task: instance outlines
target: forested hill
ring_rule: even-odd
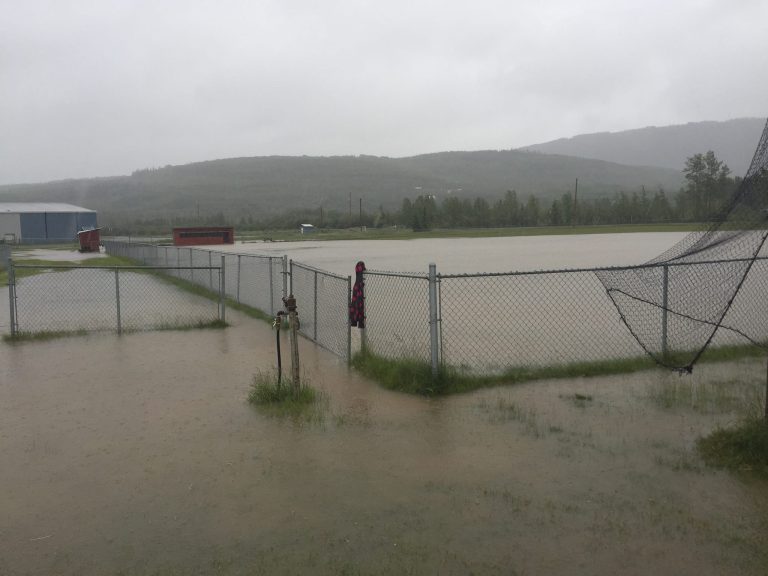
[[[682,162],[676,169],[626,166],[603,161],[512,150],[508,151],[448,152],[402,158],[363,156],[331,157],[262,157],[227,159],[138,171],[131,176],[59,181],[42,184],[0,186],[0,201],[52,201],[73,203],[97,210],[108,220],[140,218],[193,216],[198,208],[204,214],[221,213],[227,217],[260,216],[317,208],[346,211],[351,193],[356,212],[361,197],[364,210],[373,211],[381,205],[388,209],[399,208],[403,199],[428,194],[441,198],[450,194],[462,198],[499,198],[508,190],[516,190],[520,196],[535,195],[546,202],[573,189],[575,179],[579,178],[579,195],[584,198],[610,195],[622,191],[657,190],[661,188],[672,194],[682,186]]]
[[[720,122],[708,121],[660,127],[649,127],[612,133],[606,132],[580,135],[525,147],[526,150],[596,159],[630,165],[645,166],[656,166],[680,169],[687,158],[695,154],[712,150],[720,160],[725,161],[734,176],[743,176],[747,170],[765,124],[765,118],[744,118]]]

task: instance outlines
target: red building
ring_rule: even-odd
[[[179,227],[173,229],[174,246],[204,245],[219,244],[234,244],[234,231],[233,227]]]

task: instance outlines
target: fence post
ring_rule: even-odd
[[[288,259],[286,254],[282,258],[282,263],[283,285],[282,289],[283,293],[282,295],[285,299],[288,295],[288,273],[289,275],[288,266]]]
[[[351,364],[351,339],[352,329],[349,314],[349,310],[351,306],[352,292],[352,282],[351,275],[348,275],[347,279],[348,285],[348,296],[347,319],[347,359],[348,365]],[[364,328],[360,331],[361,335],[361,351],[364,352],[367,344],[366,337],[366,329]]]
[[[662,357],[666,358],[668,354],[668,336],[667,332],[668,328],[668,265],[663,265],[662,300],[662,340],[661,344],[662,350]]]
[[[219,294],[220,306],[220,311],[219,318],[222,322],[226,322],[225,303],[225,293],[226,289],[225,270],[225,257],[223,254],[221,257],[220,280],[220,290]]]
[[[120,292],[119,283],[119,269],[115,267],[115,278],[116,300],[117,322],[117,332],[119,336],[122,332],[121,317]]]
[[[237,276],[236,297],[236,301],[240,304],[240,289],[241,281],[240,283],[241,273],[241,255],[238,254],[237,259]],[[270,306],[271,308],[271,303]]]
[[[313,339],[317,342],[317,304],[318,298],[317,281],[318,275],[316,269],[314,272],[314,289],[313,318]]]
[[[213,287],[212,278],[212,251],[209,251],[209,288],[212,292]],[[222,261],[224,257],[225,256],[222,256]]]
[[[438,313],[437,292],[436,265],[433,263],[429,263],[429,274],[428,278],[429,284],[429,312],[430,334],[430,351],[432,376],[437,378],[439,361],[438,354],[439,347],[438,334]]]
[[[270,313],[274,315],[275,311],[274,302],[274,296],[273,267],[273,260],[270,256],[268,260],[269,266],[269,292],[270,298],[269,309]]]
[[[7,262],[8,264],[8,276],[9,296],[10,318],[11,337],[15,337],[17,334],[16,313],[15,306],[15,273],[13,261],[10,257]]]

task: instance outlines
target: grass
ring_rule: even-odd
[[[707,436],[700,438],[697,442],[697,447],[704,461],[710,466],[745,471],[753,471],[763,476],[768,476],[768,420],[757,418],[750,418],[731,428],[719,428]]]
[[[259,371],[254,375],[247,401],[253,405],[266,410],[269,414],[274,416],[303,417],[308,420],[320,419],[321,414],[317,409],[317,405],[323,397],[303,379],[298,388],[293,387],[287,374],[282,378],[282,382],[278,382],[278,374],[276,370]]]
[[[63,330],[61,331],[20,332],[14,336],[5,333],[2,337],[3,341],[7,343],[13,343],[32,342],[47,341],[60,338],[71,337],[84,336],[88,334],[88,331],[84,330],[67,331]]]
[[[645,357],[597,362],[587,362],[545,366],[522,366],[512,368],[499,375],[487,376],[475,376],[451,367],[441,366],[435,379],[432,376],[430,363],[414,359],[390,360],[368,352],[359,352],[352,358],[352,366],[368,377],[378,381],[386,388],[409,393],[431,396],[468,392],[476,389],[504,384],[512,384],[543,379],[570,378],[624,373],[653,368],[653,362]]]
[[[703,225],[695,223],[667,223],[663,224],[637,224],[615,225],[519,227],[487,228],[464,228],[436,229],[418,232],[403,227],[393,228],[368,229],[364,232],[358,228],[336,229],[324,229],[303,235],[295,230],[242,231],[237,233],[237,240],[309,241],[326,240],[354,240],[365,239],[376,240],[434,238],[452,238],[456,237],[469,238],[562,235],[626,233],[641,232],[669,232],[701,230]]]
[[[539,366],[519,366],[513,367],[498,375],[474,375],[451,366],[440,366],[436,377],[432,376],[430,362],[416,359],[390,359],[379,356],[369,351],[360,351],[353,356],[351,365],[365,376],[375,380],[388,389],[427,396],[436,396],[468,392],[482,388],[548,379],[576,378],[624,374],[653,369],[658,366],[647,356]],[[765,356],[765,350],[751,345],[707,349],[700,359],[701,363],[721,362]]]

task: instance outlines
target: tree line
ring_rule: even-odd
[[[255,217],[249,213],[232,219],[220,212],[201,215],[195,223],[201,225],[233,225],[242,230],[286,229],[297,228],[302,223],[311,223],[319,228],[343,228],[356,226],[379,227],[402,226],[421,231],[437,228],[469,228],[528,226],[603,225],[706,221],[714,217],[725,205],[739,183],[739,179],[730,177],[730,168],[711,151],[688,157],[683,170],[686,185],[674,194],[668,194],[664,189],[620,192],[608,197],[582,198],[573,193],[566,193],[557,198],[545,201],[533,195],[520,196],[515,190],[508,190],[499,198],[490,201],[484,197],[462,198],[455,194],[447,195],[440,199],[431,193],[403,199],[399,210],[386,210],[382,205],[373,211],[353,210],[348,211],[313,209],[296,210],[268,217]],[[110,223],[114,233],[142,232],[163,233],[174,225],[190,225],[189,217],[140,219]]]

